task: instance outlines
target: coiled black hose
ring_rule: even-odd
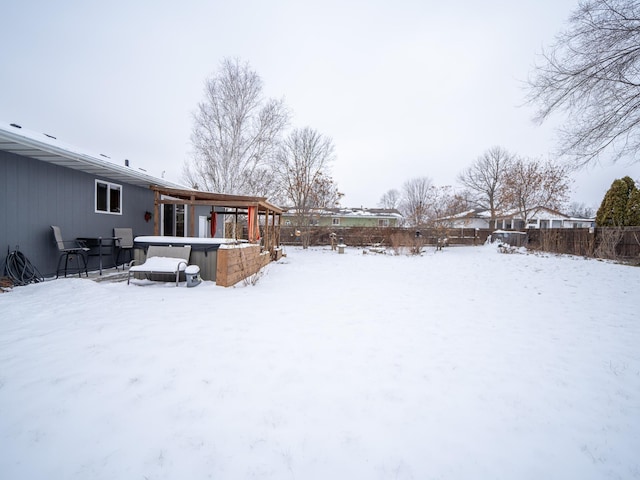
[[[23,286],[32,283],[38,283],[44,281],[43,277],[37,269],[26,257],[22,252],[16,250],[9,253],[6,259],[5,270],[6,274],[12,281],[15,286]]]

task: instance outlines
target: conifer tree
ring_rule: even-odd
[[[629,199],[627,203],[627,222],[629,226],[640,226],[640,189],[636,188],[631,192]]]
[[[629,176],[623,178],[614,180],[610,188],[605,195],[596,216],[596,225],[604,227],[609,226],[615,226],[617,227],[629,225],[628,210],[628,206],[631,195],[636,190],[635,183]]]

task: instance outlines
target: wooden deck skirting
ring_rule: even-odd
[[[271,255],[267,252],[261,252],[261,247],[258,245],[245,245],[245,246],[234,248],[220,248],[217,252],[216,284],[225,287],[231,286],[256,273],[271,261]]]

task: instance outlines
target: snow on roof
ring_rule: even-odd
[[[570,217],[566,219],[567,221],[584,222],[595,222],[595,217],[591,218],[577,217]]]
[[[387,218],[389,217],[402,218],[402,214],[398,210],[394,209],[364,208],[363,207],[357,208],[345,208],[333,208],[313,209],[313,213],[316,214],[326,216],[355,217],[361,217],[365,216],[370,217],[380,217]],[[294,208],[285,209],[285,214],[296,214],[297,210]]]
[[[504,234],[509,235],[514,234],[525,235],[526,233],[527,232],[523,232],[508,230],[496,230],[491,233],[493,234]]]
[[[528,210],[533,213],[530,218],[545,219],[556,219],[561,216],[564,219],[568,218],[567,215],[561,213],[561,212],[542,206],[539,206]],[[497,215],[498,218],[521,218],[522,215],[520,210],[516,209],[505,211]]]
[[[447,218],[455,219],[472,217],[475,218],[491,218],[490,210],[475,209],[471,209],[453,215]]]
[[[141,169],[135,169],[122,164],[117,164],[111,161],[109,156],[102,154],[97,154],[76,146],[63,142],[52,134],[34,132],[14,123],[0,122],[0,149],[12,153],[84,172],[92,175],[101,176],[111,180],[146,187],[154,184],[168,187],[181,188],[185,187],[148,174]]]

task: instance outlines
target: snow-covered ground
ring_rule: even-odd
[[[4,479],[427,479],[640,479],[640,269],[576,257],[498,253],[495,246],[453,248],[416,257],[367,254],[349,248],[343,256],[327,249],[287,249],[287,258],[269,266],[257,285],[225,289],[207,281],[194,288],[175,288],[174,284],[130,285],[69,278],[18,288],[0,295],[0,476]]]

